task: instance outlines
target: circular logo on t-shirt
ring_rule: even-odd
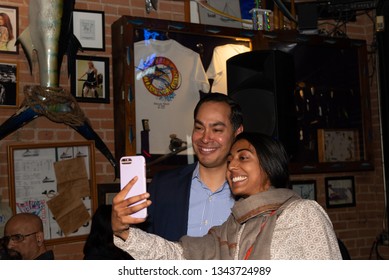
[[[165,97],[170,95],[181,86],[181,76],[177,68],[173,62],[169,58],[163,57],[155,57],[154,63],[146,70],[144,70],[147,74],[142,77],[145,86],[149,92],[156,96],[161,97]]]

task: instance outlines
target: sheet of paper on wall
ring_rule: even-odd
[[[90,215],[88,211],[83,203],[82,199],[78,198],[75,199],[73,192],[62,192],[47,202],[49,208],[54,216],[56,221],[65,235],[67,236],[78,229],[83,225],[90,220]]]
[[[75,198],[79,198],[86,197],[90,196],[90,187],[84,158],[78,157],[76,158],[60,161],[54,163],[54,168],[56,176],[57,182],[57,193],[69,192],[73,192]]]
[[[238,28],[242,28],[242,23],[240,22],[213,12],[205,8],[200,5],[198,5],[199,16],[201,24],[205,24],[221,26],[227,27]],[[223,13],[233,17],[241,19],[240,2],[236,0],[207,0],[206,3],[213,8]]]

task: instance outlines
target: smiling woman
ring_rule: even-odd
[[[276,188],[284,188],[288,185],[289,177],[287,155],[279,142],[275,142],[270,139],[254,133],[250,134],[246,133],[241,136],[237,135],[237,140],[231,150],[228,162],[227,178],[230,186],[235,196],[247,197],[254,194],[266,191],[272,186]]]
[[[148,194],[123,200],[133,183],[128,184],[113,200],[113,216],[112,224],[115,237],[115,245],[131,254],[136,259],[228,259],[232,260],[255,259],[341,259],[338,242],[330,220],[323,208],[316,201],[303,199],[293,191],[287,188],[289,184],[288,157],[282,145],[270,137],[255,133],[243,132],[237,136],[229,154],[227,177],[233,193],[239,198],[232,209],[232,213],[224,224],[211,228],[207,235],[200,237],[182,237],[179,242],[170,242],[155,235],[151,235],[129,225],[139,223],[145,220],[131,218],[127,215],[150,205],[149,201],[142,204],[134,205],[140,200],[148,197]],[[131,205],[128,210],[123,210],[127,205]]]

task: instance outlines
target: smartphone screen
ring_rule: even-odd
[[[136,176],[138,177],[138,180],[128,193],[126,198],[138,195],[146,192],[146,179],[145,162],[145,158],[142,156],[125,156],[120,159],[120,181],[121,189],[123,189],[128,183],[131,180]],[[147,207],[131,215],[132,217],[139,218],[146,218],[147,214]],[[145,200],[138,202],[139,204]]]

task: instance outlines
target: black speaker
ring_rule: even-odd
[[[317,3],[313,2],[308,2],[310,3],[302,3],[298,5],[297,4],[298,23],[298,27],[300,31],[307,30],[317,30],[318,24],[318,8]]]
[[[228,95],[232,97],[242,108],[244,120],[244,131],[260,132],[273,137],[282,142],[291,158],[296,153],[298,145],[298,134],[294,100],[295,77],[294,72],[294,60],[293,55],[277,50],[257,50],[237,55],[227,60],[227,83]]]

